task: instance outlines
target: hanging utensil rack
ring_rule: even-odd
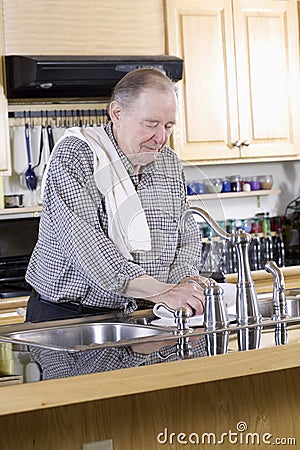
[[[55,125],[61,127],[97,125],[103,125],[110,120],[109,115],[106,109],[80,108],[73,108],[69,109],[65,108],[32,110],[31,108],[22,110],[18,108],[17,110],[9,110],[8,115],[9,119],[19,119],[30,122],[33,127],[37,118],[39,122],[47,124],[49,121],[54,122]]]

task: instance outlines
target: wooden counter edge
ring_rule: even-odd
[[[283,347],[275,347],[245,352],[235,352],[223,355],[153,365],[78,376],[5,387],[0,389],[1,400],[0,411],[0,416],[93,401],[179,387],[235,378],[299,367],[300,363],[299,358],[300,344],[296,343]]]
[[[251,272],[257,293],[264,293],[273,291],[273,276],[264,270],[260,270],[256,271]],[[288,289],[300,288],[300,266],[290,266],[282,268],[282,271],[284,276],[285,284],[285,288]],[[230,283],[237,283],[237,273],[234,274],[226,274],[226,281]]]

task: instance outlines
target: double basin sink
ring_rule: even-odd
[[[97,348],[104,348],[151,342],[162,342],[174,340],[174,329],[151,326],[151,320],[155,318],[151,310],[139,311],[127,316],[122,313],[112,313],[99,316],[88,316],[81,318],[69,319],[38,323],[26,323],[18,325],[11,325],[1,326],[0,333],[0,342],[7,342],[45,348],[50,350],[74,352],[90,350]],[[300,324],[300,290],[292,290],[286,292],[289,316],[296,319],[291,325],[295,323]],[[260,311],[263,317],[269,318],[273,315],[272,298],[268,296],[259,296]],[[204,330],[198,329],[198,333],[204,334]]]

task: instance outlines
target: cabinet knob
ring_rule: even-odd
[[[249,146],[250,145],[250,141],[251,140],[247,139],[241,142],[241,146]]]
[[[237,140],[231,145],[234,147],[240,148],[242,144],[241,140]]]

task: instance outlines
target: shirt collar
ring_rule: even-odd
[[[132,165],[128,159],[120,148],[113,134],[112,127],[112,122],[109,122],[105,127],[105,131],[106,131],[116,150],[123,164],[130,176],[132,176],[136,175],[135,173]]]

